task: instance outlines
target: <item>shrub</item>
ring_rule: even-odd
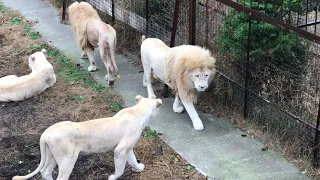
[[[293,66],[298,69],[295,71],[301,73],[306,62],[306,50],[308,49],[308,45],[302,41],[297,35],[283,30],[265,22],[252,19],[252,24],[250,54],[250,62],[254,64],[258,58],[263,59],[277,66]],[[223,19],[222,24],[216,37],[215,38],[218,50],[223,53],[230,53],[234,55],[234,61],[242,61],[245,59],[247,51],[248,23],[248,15],[231,10],[225,18]],[[271,2],[265,4],[263,3],[252,2],[252,8],[258,10],[263,13],[276,17],[280,17],[280,8],[274,5],[275,11],[273,8]],[[296,1],[292,1],[292,3],[296,3],[295,11],[299,12],[301,7],[297,0]],[[284,16],[287,11],[286,4],[284,4],[283,11]]]

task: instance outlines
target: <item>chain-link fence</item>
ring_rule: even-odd
[[[273,0],[260,1],[256,0],[241,0],[237,1],[225,0],[148,0],[144,1],[136,0],[86,0],[97,9],[132,27],[137,31],[150,37],[159,38],[169,45],[172,36],[175,36],[175,45],[188,44],[191,19],[195,17],[195,43],[210,49],[218,60],[217,65],[218,74],[215,80],[215,86],[219,89],[214,91],[216,98],[212,101],[244,116],[247,123],[252,125],[279,141],[279,146],[289,147],[292,155],[301,157],[312,161],[315,165],[319,165],[320,134],[319,129],[319,101],[320,95],[319,88],[320,68],[319,29],[317,25],[320,18],[318,12],[318,0],[283,0],[279,1]],[[179,1],[179,9],[176,34],[172,34],[175,5]],[[195,15],[190,18],[190,5],[195,6]]]

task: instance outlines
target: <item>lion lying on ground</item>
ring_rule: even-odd
[[[81,48],[83,52],[80,58],[88,58],[90,62],[90,66],[88,67],[88,71],[94,71],[98,68],[94,59],[94,48],[99,47],[100,55],[103,62],[107,70],[107,74],[105,77],[111,87],[114,83],[114,79],[113,75],[114,71],[117,73],[117,77],[120,78],[120,74],[118,72],[118,68],[115,61],[115,51],[117,40],[116,36],[116,32],[113,27],[108,24],[104,23],[100,18],[97,12],[89,3],[85,2],[73,2],[68,8],[69,19],[79,47]]]
[[[134,154],[133,147],[140,137],[143,130],[150,118],[156,116],[158,113],[159,108],[162,103],[161,99],[148,99],[138,95],[135,99],[137,103],[135,106],[121,110],[117,114],[112,117],[92,120],[83,122],[72,122],[68,121],[58,123],[50,127],[41,135],[40,142],[41,159],[40,164],[36,170],[28,175],[24,176],[16,176],[11,179],[16,180],[21,180],[30,178],[36,174],[41,170],[42,178],[48,180],[52,180],[52,172],[55,166],[58,164],[59,172],[57,179],[60,180],[68,180],[80,152],[89,153],[97,153],[104,152],[108,150],[114,150],[115,174],[109,176],[108,180],[115,180],[123,174],[126,162],[131,166],[133,171],[140,172],[144,170],[144,164],[138,163]]]
[[[143,86],[147,87],[149,98],[156,98],[151,83],[151,71],[153,71],[154,75],[170,87],[175,92],[175,100],[173,104],[173,111],[180,114],[185,108],[189,115],[192,121],[194,129],[199,130],[203,130],[204,128],[203,124],[196,111],[193,104],[197,99],[197,92],[201,92],[206,90],[216,72],[215,65],[216,60],[212,57],[210,52],[198,46],[184,45],[170,48],[161,40],[154,38],[149,38],[145,39],[145,36],[142,36],[141,53],[141,58],[144,70],[143,81]]]
[[[19,101],[27,99],[41,93],[46,89],[54,85],[56,81],[56,77],[54,73],[54,70],[51,64],[47,60],[45,56],[47,50],[43,49],[41,52],[37,52],[29,56],[29,66],[32,72],[28,75],[18,77],[15,75],[10,75],[0,78],[0,101],[6,102],[9,101]]]

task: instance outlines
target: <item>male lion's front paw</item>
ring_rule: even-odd
[[[140,163],[135,167],[132,167],[132,171],[137,172],[142,172],[143,171],[145,167],[144,164]]]
[[[88,68],[89,73],[90,72],[95,71],[97,70],[97,66],[95,65],[90,65]]]
[[[182,113],[184,111],[184,107],[182,106],[178,106],[180,107],[173,107],[173,111],[177,113]]]
[[[199,123],[199,121],[197,122],[193,122],[193,126],[195,130],[201,131],[204,129],[203,122],[202,124],[201,119]]]

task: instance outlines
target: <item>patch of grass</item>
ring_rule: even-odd
[[[176,163],[176,162],[180,161],[179,160],[176,155],[172,154],[170,157],[170,159],[171,161]]]
[[[123,110],[123,106],[121,104],[117,103],[113,103],[111,106],[111,110],[114,112],[117,112],[121,110],[122,108]]]
[[[44,48],[47,50],[47,55],[53,57],[58,62],[59,68],[59,75],[60,75],[66,79],[70,84],[80,84],[84,83],[86,86],[96,92],[103,92],[105,91],[105,87],[95,82],[93,78],[89,74],[82,71],[74,64],[69,60],[58,50],[54,48],[49,47],[47,44],[42,44],[41,46],[31,45],[29,47],[30,50],[35,51],[39,51]]]
[[[1,4],[0,5],[0,12],[2,13],[6,13],[8,11],[6,7]]]
[[[16,17],[12,17],[10,23],[10,24],[14,25],[21,24],[23,20],[21,19],[23,18]]]
[[[32,45],[29,45],[28,49],[33,52],[38,51],[36,50],[40,50],[39,46],[31,44]]]
[[[157,132],[155,130],[147,129],[144,131],[143,131],[142,135],[146,137],[150,137],[153,138],[157,137]]]
[[[73,95],[71,98],[74,100],[76,100],[81,103],[85,102],[86,101],[86,97],[81,95]]]
[[[29,25],[25,25],[24,27],[24,31],[29,38],[29,39],[34,40],[38,39],[39,38],[39,34],[38,33],[33,31]]]

